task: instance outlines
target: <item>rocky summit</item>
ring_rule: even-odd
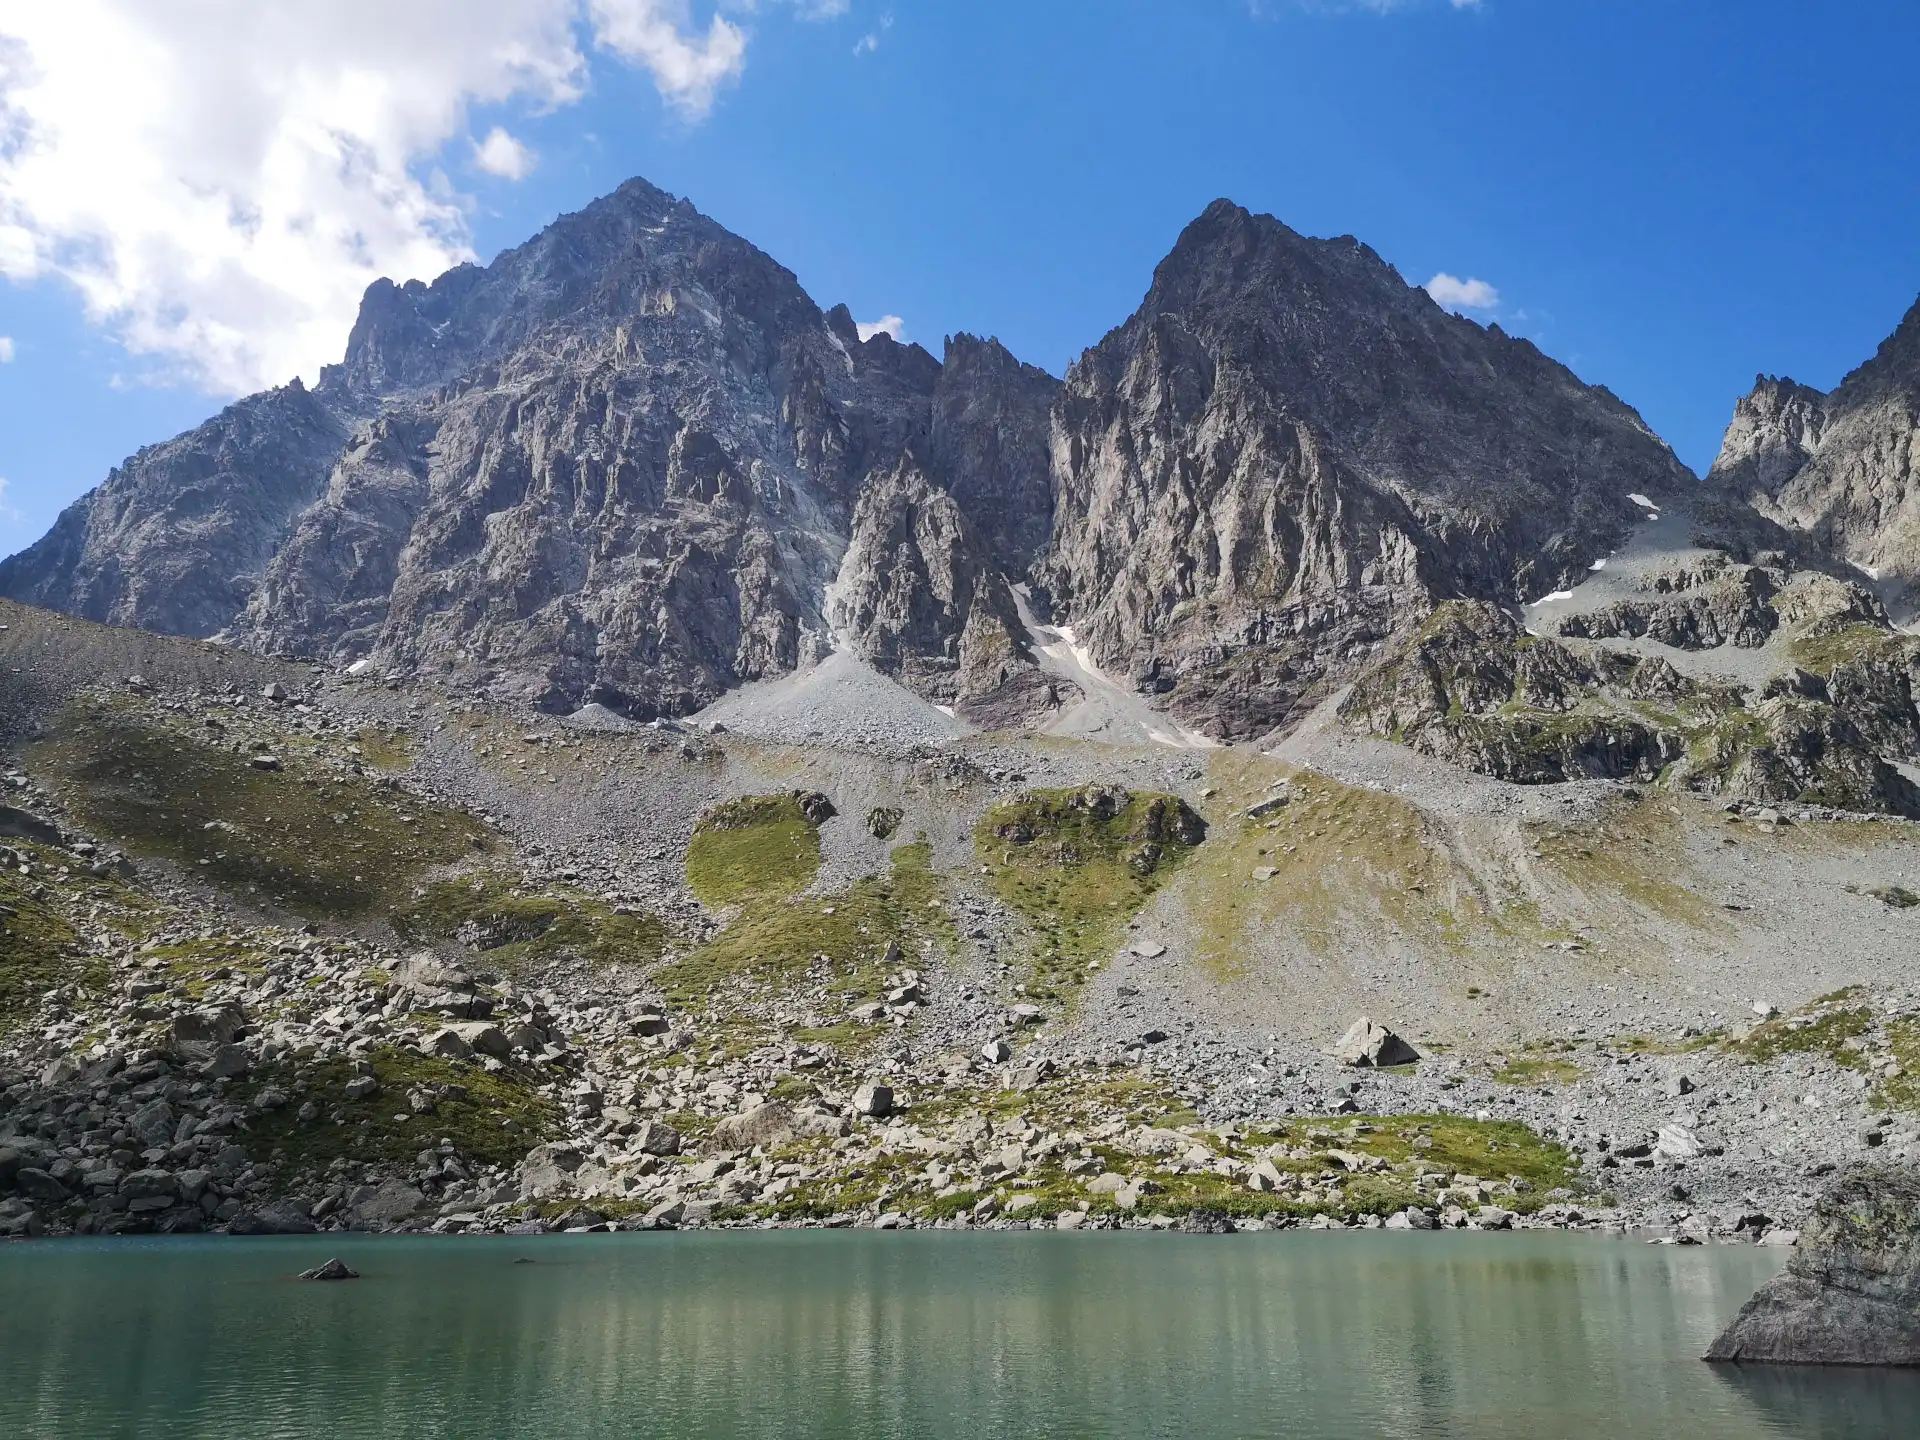
[[[1920,1161],[1920,658],[1901,551],[1911,322],[1831,397],[1772,381],[1742,403],[1713,476],[1694,478],[1628,408],[1520,340],[1446,312],[1355,239],[1314,240],[1222,201],[1183,233],[1135,313],[1056,380],[989,340],[954,335],[937,358],[817,305],[775,260],[639,180],[486,265],[369,289],[342,361],[131,457],[0,578],[0,1233],[518,1232],[696,1226],[1596,1228],[1783,1246],[1841,1224],[1814,1196],[1847,1166]]]

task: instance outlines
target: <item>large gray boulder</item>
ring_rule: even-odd
[[[1773,1364],[1920,1366],[1920,1173],[1908,1167],[1857,1165],[1847,1170],[1819,1201],[1815,1213],[1786,1269],[1754,1295],[1707,1352],[1708,1361]]]
[[[1414,1049],[1396,1034],[1366,1017],[1359,1017],[1333,1048],[1332,1053],[1337,1060],[1350,1066],[1379,1068],[1416,1063],[1420,1057]]]

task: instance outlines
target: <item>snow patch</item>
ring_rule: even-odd
[[[1880,567],[1855,563],[1854,567],[1871,579],[1877,582],[1881,579]]]
[[[1608,563],[1608,559],[1604,558],[1590,564],[1589,570],[1593,572],[1599,572],[1605,569]]]
[[[1658,506],[1646,495],[1636,492],[1629,495],[1628,498],[1631,502],[1644,509],[1651,510],[1657,510]]]
[[[1557,590],[1538,600],[1528,603],[1532,606],[1541,606],[1560,601],[1573,599],[1573,590]]]

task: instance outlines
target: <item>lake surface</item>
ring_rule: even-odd
[[[1920,1376],[1870,1372],[1732,1371],[1697,1360],[1712,1336],[1784,1257],[1754,1248],[1673,1248],[1585,1236],[1278,1233],[1217,1238],[1156,1235],[769,1232],[567,1237],[538,1240],[360,1238],[131,1240],[0,1245],[0,1435],[11,1437],[923,1436],[1660,1437],[1913,1435],[1920,1420]],[[286,1278],[336,1253],[363,1272],[360,1282],[318,1286]]]

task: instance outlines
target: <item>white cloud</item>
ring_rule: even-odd
[[[1493,310],[1499,305],[1499,293],[1492,284],[1476,278],[1461,279],[1444,272],[1434,276],[1424,288],[1437,303],[1448,309]]]
[[[871,339],[878,334],[885,333],[896,341],[903,340],[904,322],[901,316],[888,314],[877,321],[869,323],[858,323],[856,327],[859,338],[864,342]]]
[[[0,336],[0,364],[8,364],[14,361],[16,353],[15,341],[9,336]]]
[[[716,14],[700,26],[683,0],[147,0],[0,0],[0,275],[17,282],[55,276],[77,287],[89,316],[167,374],[228,394],[280,382],[338,356],[365,286],[376,277],[431,277],[470,255],[464,198],[434,164],[452,142],[464,141],[471,108],[509,103],[548,108],[577,101],[588,81],[586,52],[594,46],[648,71],[663,98],[688,120],[700,118],[744,65],[746,32]],[[481,167],[503,174],[533,158],[500,130],[475,147]]]
[[[891,14],[885,14],[881,18],[876,29],[862,36],[853,47],[853,54],[857,57],[873,53],[878,50],[883,35],[893,27],[894,19]]]
[[[531,173],[537,162],[534,152],[502,127],[494,126],[483,141],[474,142],[474,159],[479,168],[490,174],[513,181],[521,180]]]
[[[587,0],[597,43],[616,54],[651,71],[662,95],[689,117],[698,118],[710,110],[720,86],[738,78],[744,64],[746,32],[715,13],[703,38],[686,33],[687,0]]]

